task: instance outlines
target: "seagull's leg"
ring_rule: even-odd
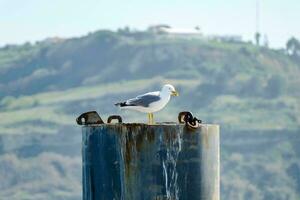
[[[154,117],[153,113],[150,113],[151,117],[151,124],[154,124]]]
[[[147,113],[148,117],[148,124],[151,124],[151,113]]]

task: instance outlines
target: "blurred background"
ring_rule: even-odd
[[[225,1],[215,0],[208,1],[190,0],[141,1],[135,0],[127,1],[71,0],[36,1],[0,0],[0,186],[0,199],[18,200],[23,199],[56,199],[81,200],[81,129],[75,122],[76,117],[83,112],[95,109],[104,120],[111,114],[120,114],[126,122],[147,122],[146,116],[140,113],[120,111],[112,104],[141,93],[160,89],[164,83],[174,84],[181,95],[177,98],[173,98],[164,110],[155,115],[156,121],[176,121],[178,112],[188,110],[206,123],[217,123],[221,125],[221,199],[264,199],[279,200],[300,199],[300,42],[299,12],[300,4],[298,0],[273,1],[247,0],[242,1],[232,0]]]

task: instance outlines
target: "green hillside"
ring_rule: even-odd
[[[0,195],[12,199],[42,199],[80,199],[81,178],[80,147],[80,128],[75,123],[75,119],[80,113],[90,110],[97,110],[104,119],[110,114],[120,114],[126,122],[146,122],[146,115],[133,112],[121,112],[112,104],[147,91],[158,90],[165,83],[173,83],[181,95],[173,99],[165,109],[154,116],[157,121],[176,121],[178,112],[188,110],[207,123],[217,123],[222,125],[222,199],[300,199],[300,136],[300,89],[300,63],[286,54],[284,50],[277,50],[254,46],[250,43],[209,40],[207,38],[181,37],[165,34],[155,34],[148,32],[130,32],[122,30],[117,32],[107,31],[99,31],[80,38],[66,39],[49,39],[33,44],[28,43],[20,46],[8,45],[0,49],[0,179],[7,182],[0,184]]]

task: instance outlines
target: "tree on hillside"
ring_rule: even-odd
[[[278,75],[274,75],[268,80],[267,85],[265,89],[265,97],[268,98],[276,98],[280,96],[284,91],[285,86],[285,82],[283,78],[280,76]]]
[[[255,36],[256,45],[259,46],[260,42],[260,39],[261,35],[258,31],[257,33],[256,31]]]
[[[290,55],[296,57],[300,57],[300,44],[299,40],[298,40],[294,37],[293,37],[289,39],[286,44],[286,50],[289,56]]]
[[[240,95],[244,97],[249,97],[262,96],[264,92],[263,93],[262,81],[261,79],[255,76],[252,77],[252,78],[247,81],[243,84],[241,86]]]

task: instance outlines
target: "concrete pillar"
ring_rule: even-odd
[[[220,170],[219,125],[214,125],[202,124],[200,128],[194,129],[188,129],[185,125],[179,124],[160,124],[156,125],[136,124],[105,124],[94,126],[83,126],[83,134],[82,151],[83,161],[83,199],[86,200],[154,200],[220,200]]]

